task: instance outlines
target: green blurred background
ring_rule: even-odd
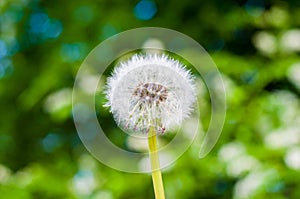
[[[227,98],[227,115],[223,132],[218,143],[212,152],[204,159],[197,159],[197,152],[191,148],[170,168],[163,173],[167,198],[178,199],[234,198],[239,199],[249,198],[296,199],[300,198],[300,108],[299,100],[300,90],[300,0],[285,1],[275,0],[230,0],[226,1],[216,0],[187,1],[179,0],[104,1],[54,0],[0,0],[0,194],[0,198],[7,199],[65,199],[87,198],[92,199],[154,199],[151,176],[147,174],[129,174],[113,170],[98,162],[87,152],[76,133],[71,114],[71,102],[72,88],[78,68],[89,51],[106,38],[125,30],[138,27],[157,26],[177,30],[197,40],[210,54],[221,72],[225,82]]]

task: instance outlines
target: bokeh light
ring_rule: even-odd
[[[134,13],[137,18],[141,20],[149,20],[153,18],[157,11],[157,8],[155,2],[151,0],[142,0],[135,6],[134,11]]]
[[[36,43],[48,39],[52,39],[56,38],[61,34],[63,29],[62,24],[59,20],[54,19],[50,19],[48,15],[45,13],[34,13],[30,16],[29,23],[29,30],[31,42]]]

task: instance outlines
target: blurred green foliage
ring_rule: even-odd
[[[300,198],[300,106],[299,102],[300,88],[300,1],[296,0],[285,1],[275,0],[184,1],[170,0],[157,1],[147,0],[124,1],[110,0],[88,1],[2,0],[0,4],[0,166],[0,198],[15,199],[40,198],[47,199],[54,198],[129,199],[154,198],[151,177],[146,174],[130,174],[116,171],[96,161],[86,150],[77,135],[71,114],[71,102],[72,88],[77,70],[84,58],[98,43],[119,32],[136,27],[157,26],[177,30],[197,40],[209,52],[222,73],[226,87],[227,99],[227,116],[222,135],[216,147],[205,159],[197,159],[198,152],[192,147],[170,168],[164,172],[164,181],[167,198],[177,199],[216,198],[248,198],[263,199],[268,197],[278,199]]]

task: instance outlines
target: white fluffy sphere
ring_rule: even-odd
[[[196,90],[194,82],[194,78],[191,73],[187,70],[183,64],[164,54],[136,54],[127,61],[117,65],[112,74],[108,79],[106,87],[106,97],[108,101],[106,104],[110,109],[118,125],[132,130],[138,132],[147,132],[151,126],[154,126],[158,132],[163,132],[167,129],[176,125],[180,125],[183,120],[188,117],[193,109],[193,106],[196,100]]]

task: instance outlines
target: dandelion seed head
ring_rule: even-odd
[[[137,132],[148,132],[150,126],[155,127],[158,132],[164,132],[165,130],[178,125],[191,114],[197,95],[193,76],[190,71],[186,69],[184,65],[178,61],[164,54],[136,54],[127,61],[119,63],[115,68],[111,76],[108,78],[105,92],[107,100],[106,106],[109,107],[118,125]]]

